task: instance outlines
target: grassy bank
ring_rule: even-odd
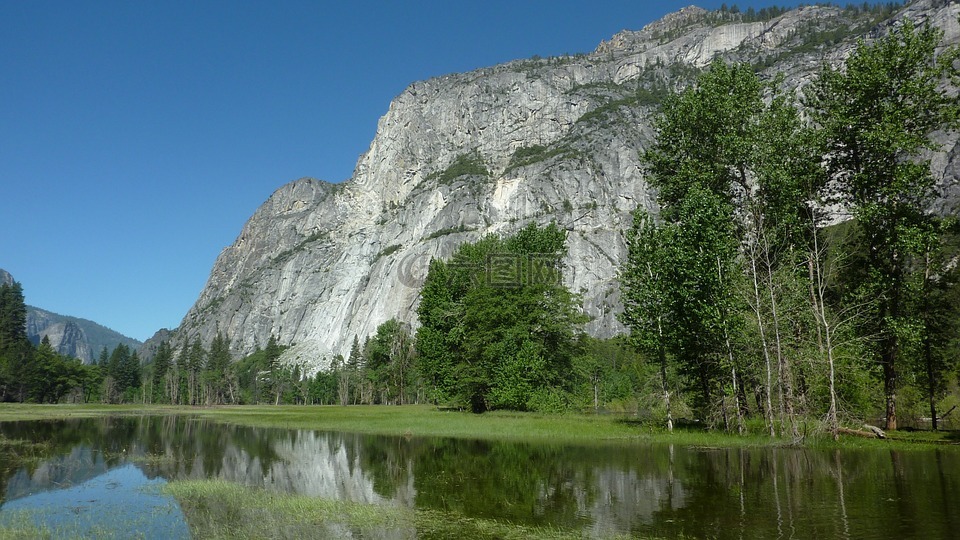
[[[742,436],[692,427],[668,433],[665,429],[619,415],[517,413],[500,411],[477,415],[457,410],[442,410],[426,405],[386,406],[248,406],[192,407],[157,405],[54,405],[0,404],[0,421],[31,420],[112,416],[181,414],[247,426],[351,432],[399,436],[427,436],[520,441],[546,441],[577,444],[634,443],[665,443],[693,446],[730,447],[790,445],[792,441],[768,437],[761,423],[750,425],[749,434]],[[824,448],[899,448],[960,447],[960,434],[953,432],[893,432],[886,441],[845,436],[837,443],[824,435],[816,424],[808,423],[803,430],[807,434],[802,445]]]

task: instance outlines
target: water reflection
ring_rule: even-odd
[[[754,449],[710,449],[612,444],[581,446],[428,438],[405,438],[308,431],[248,428],[173,416],[0,424],[0,434],[8,438],[45,441],[51,457],[31,467],[7,470],[0,455],[0,492],[5,510],[13,501],[64,485],[73,485],[131,463],[149,479],[215,478],[273,490],[354,501],[454,511],[467,516],[577,529],[594,538],[616,533],[672,537],[680,535],[725,538],[809,538],[813,537],[900,538],[949,537],[960,529],[960,516],[956,511],[960,486],[960,453],[953,451],[822,451],[774,448]]]
[[[161,479],[149,479],[134,465],[128,464],[104,472],[69,487],[41,491],[5,502],[0,508],[0,524],[18,526],[31,525],[53,537],[68,538],[127,538],[131,537],[176,539],[191,537],[182,511],[176,500],[160,492],[159,487],[165,482]],[[33,492],[41,485],[46,485],[49,480],[41,475],[36,482],[12,482],[7,486],[26,488],[26,492]]]

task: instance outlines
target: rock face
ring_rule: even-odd
[[[879,34],[905,14],[943,27],[950,42],[958,42],[957,19],[960,9],[954,2],[916,1],[890,20],[878,22],[868,14],[828,7],[804,7],[764,22],[743,23],[732,16],[689,7],[635,32],[621,32],[589,54],[547,59],[525,60],[414,83],[391,103],[368,150],[360,159],[351,180],[338,185],[303,178],[278,189],[249,220],[234,243],[222,251],[201,294],[176,331],[177,341],[199,337],[208,346],[218,331],[230,337],[236,355],[249,353],[275,335],[281,344],[292,345],[284,357],[320,370],[337,354],[346,355],[355,335],[362,339],[392,316],[416,326],[417,297],[431,257],[448,257],[459,244],[489,233],[510,233],[532,221],[543,224],[555,221],[568,231],[565,284],[583,297],[584,311],[592,318],[585,329],[595,336],[609,336],[623,331],[615,316],[620,307],[615,273],[626,252],[622,233],[636,207],[653,208],[654,200],[644,178],[639,154],[654,137],[651,121],[662,96],[687,84],[716,57],[766,66],[765,77],[784,72],[788,88],[801,88],[824,62],[839,62],[851,51],[857,36]],[[945,191],[958,196],[956,137],[944,138],[945,152],[934,156],[934,174],[943,175]],[[836,43],[838,31],[849,37]]]
[[[45,336],[50,340],[51,346],[61,354],[80,359],[85,363],[90,363],[103,348],[111,350],[121,343],[135,350],[142,346],[140,342],[96,323],[85,319],[61,315],[28,305],[27,310],[27,337],[37,346]]]
[[[68,321],[52,324],[46,327],[36,335],[41,340],[45,337],[49,340],[51,347],[60,353],[75,358],[79,358],[88,362],[93,356],[92,352],[85,334],[81,328],[73,322]]]

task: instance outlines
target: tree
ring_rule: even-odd
[[[926,209],[936,191],[928,160],[921,159],[921,152],[938,148],[930,135],[937,130],[956,128],[960,114],[960,105],[941,83],[958,74],[955,64],[959,52],[955,46],[936,54],[943,32],[928,25],[918,28],[909,20],[873,43],[861,42],[842,68],[824,67],[807,97],[813,117],[823,133],[823,152],[829,177],[840,184],[844,200],[850,206],[869,247],[861,291],[877,300],[864,332],[876,336],[874,354],[882,369],[885,400],[886,429],[898,428],[896,400],[901,348],[914,327],[905,304],[911,261],[923,252],[923,243],[918,241],[931,218]]]
[[[677,210],[677,221],[668,231],[671,244],[668,253],[668,305],[671,329],[668,342],[674,356],[679,359],[681,371],[692,378],[696,396],[695,409],[702,420],[708,420],[708,412],[714,408],[713,397],[727,367],[723,359],[728,357],[728,337],[732,327],[738,324],[734,320],[735,289],[728,284],[728,278],[737,271],[734,259],[736,248],[730,218],[730,209],[722,199],[698,185],[693,185]]]
[[[413,353],[409,328],[395,319],[391,319],[381,324],[369,344],[368,361],[366,366],[367,378],[380,392],[380,403],[393,402],[403,404],[406,400],[405,395]]]
[[[26,333],[26,308],[21,285],[17,282],[0,284],[0,401],[12,399],[23,402],[26,397],[25,371],[29,365],[33,350]]]
[[[169,403],[171,396],[168,381],[173,361],[173,357],[172,350],[168,342],[165,341],[160,344],[154,357],[153,364],[152,384],[153,390],[153,401],[156,403]]]
[[[364,363],[364,358],[363,349],[360,344],[358,336],[355,334],[348,359],[341,372],[339,383],[339,391],[341,398],[341,404],[346,405],[351,403],[351,385],[353,385],[352,393],[354,397],[353,403],[356,403],[359,398],[360,390],[358,386],[362,383],[358,380],[360,371],[363,367]]]
[[[422,292],[418,314],[421,324],[416,339],[419,369],[434,392],[434,399],[469,407],[476,413],[492,408],[533,409],[557,408],[563,406],[565,387],[576,351],[576,332],[583,319],[579,312],[576,297],[560,284],[560,262],[565,252],[565,232],[552,224],[541,228],[532,223],[507,239],[490,234],[476,242],[461,245],[449,262],[432,260]]]
[[[670,316],[670,335],[664,335],[684,370],[698,378],[698,411],[702,416],[713,405],[709,402],[722,373],[728,373],[739,429],[743,426],[740,396],[740,363],[731,339],[741,323],[736,295],[741,254],[749,263],[747,268],[756,269],[763,229],[761,196],[766,178],[765,148],[776,120],[788,117],[791,110],[773,88],[764,86],[747,65],[729,65],[718,59],[700,76],[694,86],[665,100],[656,122],[657,142],[643,154],[652,184],[657,190],[662,226],[633,227],[633,249],[639,253],[650,242],[666,243],[668,251],[639,255],[652,261],[647,269],[630,265],[622,278],[629,289],[638,287],[674,299],[665,312],[658,306],[661,328],[665,315]],[[761,328],[767,315],[758,285],[753,300]],[[635,311],[624,314],[649,343],[651,325],[643,329]],[[765,88],[775,94],[771,104],[764,104]],[[645,285],[643,280],[666,280],[665,285]],[[765,341],[762,348],[769,359],[769,348]],[[768,382],[766,392],[769,397],[772,383]],[[699,305],[679,300],[695,300]],[[694,267],[699,274],[688,273]]]
[[[264,350],[264,367],[268,371],[270,380],[270,390],[273,394],[275,404],[279,405],[281,396],[285,388],[285,376],[283,368],[280,364],[279,360],[283,351],[277,341],[275,336],[271,335]]]
[[[230,368],[232,360],[229,339],[218,332],[213,341],[207,359],[206,368],[204,374],[207,384],[207,403],[222,404],[227,402],[229,395],[233,393],[232,374]]]
[[[629,328],[631,341],[637,350],[649,358],[655,358],[659,367],[660,381],[668,432],[673,430],[670,383],[667,377],[668,370],[667,343],[665,324],[669,315],[665,277],[669,270],[665,264],[667,255],[666,250],[668,243],[663,230],[657,227],[651,215],[641,209],[634,211],[632,227],[626,232],[627,256],[619,272],[619,282],[624,310],[619,317],[620,321]]]
[[[111,403],[125,400],[132,401],[135,397],[135,393],[140,389],[142,381],[139,357],[135,351],[131,352],[130,348],[121,343],[117,345],[111,353],[105,367],[106,376],[104,380],[104,386],[103,399]]]
[[[186,377],[187,393],[187,403],[190,405],[199,405],[201,400],[200,391],[200,375],[205,364],[205,360],[207,353],[202,344],[198,335],[189,346],[189,349],[186,344],[184,348],[185,356],[181,358],[184,362],[184,369]]]
[[[937,400],[946,392],[949,373],[960,365],[956,342],[960,335],[960,271],[954,262],[957,256],[957,248],[948,246],[948,239],[956,239],[958,222],[956,218],[942,220],[934,220],[922,238],[923,245],[918,265],[911,281],[908,308],[909,312],[917,314],[916,321],[918,328],[915,334],[915,359],[913,368],[926,396],[933,430],[939,430]]]

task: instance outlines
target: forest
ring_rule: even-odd
[[[742,434],[751,431],[799,440],[811,429],[834,435],[846,425],[880,424],[885,429],[956,426],[960,401],[960,226],[956,217],[932,211],[941,186],[931,172],[930,155],[960,122],[960,105],[948,82],[960,78],[957,47],[939,49],[942,31],[906,22],[884,37],[859,45],[842,67],[824,66],[811,84],[798,92],[785,91],[782,79],[762,80],[752,67],[716,61],[700,74],[695,84],[664,99],[655,123],[657,140],[641,153],[658,204],[655,213],[639,207],[624,234],[628,255],[619,268],[620,320],[629,332],[606,340],[585,335],[581,297],[563,285],[566,230],[532,223],[510,236],[488,235],[460,246],[448,260],[432,260],[421,294],[416,328],[391,318],[368,337],[355,336],[349,357],[333,357],[319,373],[279,361],[285,348],[272,338],[249,357],[232,358],[229,336],[218,335],[207,349],[199,340],[162,344],[151,362],[145,364],[125,346],[103,351],[91,366],[57,354],[46,340],[35,347],[26,340],[23,292],[18,283],[0,287],[0,401],[194,404],[348,404],[428,403],[480,413],[497,409],[549,412],[586,411],[626,413],[668,430],[681,421]]]

